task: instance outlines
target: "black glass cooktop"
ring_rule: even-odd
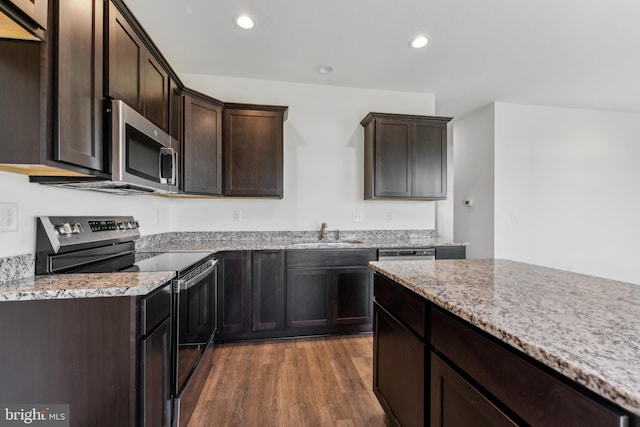
[[[125,271],[138,271],[145,272],[168,271],[174,271],[180,273],[200,264],[213,257],[213,252],[207,251],[201,252],[175,252],[153,253],[138,254],[139,256],[150,256],[139,261],[135,262],[133,266]]]

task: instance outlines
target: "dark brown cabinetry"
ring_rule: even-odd
[[[169,134],[175,139],[182,142],[183,116],[183,110],[182,87],[176,79],[169,77]]]
[[[45,32],[47,24],[48,0],[0,0],[0,21],[2,21],[2,25],[0,25],[0,38],[31,40],[43,40],[45,37]]]
[[[108,40],[108,66],[106,70],[108,74],[106,79],[107,95],[113,98],[122,100],[132,107],[136,109],[155,124],[165,131],[169,131],[169,74],[145,44],[142,38],[114,3],[110,1],[108,11],[109,15]]]
[[[70,427],[78,427],[94,425],[107,426],[169,425],[170,343],[168,329],[168,317],[170,310],[170,287],[162,287],[149,296],[158,303],[154,311],[160,315],[147,323],[148,328],[143,327],[142,299],[138,297],[106,297],[0,302],[0,321],[3,326],[0,337],[5,346],[0,354],[0,401],[8,403],[65,403],[70,405]]]
[[[251,326],[251,265],[250,261],[251,252],[247,251],[232,251],[219,254],[218,273],[219,277],[218,296],[218,315],[219,339],[225,340],[246,332],[250,330]]]
[[[253,301],[252,331],[279,330],[283,329],[284,325],[284,311],[283,307],[284,297],[284,256],[282,251],[254,251],[252,254],[252,285]]]
[[[374,392],[394,426],[425,426],[425,403],[429,400],[425,381],[425,372],[429,371],[425,353],[429,348],[425,338],[427,309],[425,303],[393,282],[376,274],[375,281],[374,355]]]
[[[451,118],[424,116],[413,116],[394,114],[370,113],[360,123],[365,129],[365,184],[364,195],[365,199],[383,198],[436,200],[446,198],[447,154],[447,123]]]
[[[53,39],[56,47],[53,59],[54,98],[55,102],[53,139],[55,160],[85,167],[89,169],[107,172],[103,122],[104,113],[103,98],[103,42],[104,1],[100,0],[93,0],[82,2],[70,0],[54,1],[52,11],[54,23]]]
[[[140,364],[138,385],[140,408],[140,426],[158,426],[169,427],[171,423],[171,375],[172,371],[171,362],[171,335],[170,328],[171,286],[168,285],[143,298],[139,301],[141,322],[140,327],[140,333],[139,356]]]
[[[326,333],[370,331],[373,319],[372,292],[372,274],[367,266],[369,261],[376,259],[376,249],[341,249],[339,250],[287,250],[286,308],[287,328],[300,330],[300,334],[316,331]]]
[[[283,123],[286,118],[287,107],[234,104],[225,104],[224,111],[224,135],[223,139],[224,173],[224,196],[257,197],[283,197]]]
[[[208,195],[222,195],[222,103],[191,91],[184,91],[184,124],[182,189],[184,193]]]
[[[481,427],[513,427],[519,425],[490,401],[475,387],[455,371],[435,354],[431,352],[431,391],[432,395],[431,412],[431,426],[438,427],[476,426]]]
[[[284,273],[284,251],[266,251],[235,251],[222,253],[219,258],[219,277],[221,281],[219,287],[218,305],[220,332],[218,339],[223,341],[230,340],[262,338],[277,336],[282,334],[284,322],[283,303]]]
[[[427,425],[444,427],[473,425],[483,426],[546,425],[578,426],[591,425],[606,426],[637,425],[638,419],[554,371],[455,316],[428,303],[425,299],[383,276],[376,274],[374,280],[375,288],[374,355],[374,391],[393,425],[406,426]]]

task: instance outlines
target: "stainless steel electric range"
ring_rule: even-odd
[[[112,273],[138,271],[142,272],[175,271],[176,275],[172,285],[171,336],[171,401],[166,403],[162,419],[171,420],[172,426],[183,426],[187,424],[211,366],[211,349],[217,328],[216,315],[217,276],[216,263],[213,252],[156,252],[136,253],[134,241],[140,237],[140,225],[132,216],[98,216],[94,217],[64,216],[38,217],[36,239],[36,274],[74,274],[96,272]]]

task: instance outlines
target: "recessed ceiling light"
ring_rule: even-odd
[[[247,15],[240,15],[235,18],[235,24],[239,27],[243,29],[252,29],[255,25],[255,20],[251,17]]]
[[[424,36],[418,36],[412,40],[410,44],[410,46],[417,49],[420,48],[425,47],[429,42],[429,40]]]
[[[317,72],[321,74],[330,74],[334,70],[332,66],[324,64],[317,66]]]

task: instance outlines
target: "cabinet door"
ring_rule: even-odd
[[[19,9],[36,23],[43,29],[47,29],[47,16],[48,0],[7,0]]]
[[[161,426],[166,427],[170,426],[171,412],[171,392],[170,388],[171,370],[170,355],[171,351],[170,344],[170,319],[166,319],[160,326],[146,338],[141,340],[140,349],[141,354],[140,361],[140,426]]]
[[[182,113],[183,109],[182,102],[182,93],[175,80],[170,77],[169,82],[169,134],[178,141],[182,141]]]
[[[183,153],[183,191],[189,193],[211,195],[220,195],[222,191],[222,109],[218,106],[206,101],[189,95],[184,95],[184,130]]]
[[[345,324],[363,324],[372,323],[373,315],[373,305],[372,280],[373,274],[368,267],[333,268],[334,304],[332,304],[334,310],[332,323],[336,325]]]
[[[221,257],[218,266],[219,277],[218,296],[218,326],[222,335],[229,335],[249,331],[251,327],[251,269],[249,252],[240,251],[238,252],[225,252]]]
[[[375,136],[375,159],[374,184],[376,197],[410,197],[412,184],[411,163],[411,147],[412,127],[410,121],[379,119],[376,121]]]
[[[435,354],[431,352],[431,427],[454,427],[463,426],[486,427],[514,427],[519,425],[492,403],[477,389],[458,374]]]
[[[416,336],[378,305],[374,304],[374,392],[388,416],[394,418],[395,424],[404,427],[424,427],[425,387],[424,379],[425,369],[425,344]]]
[[[287,307],[287,328],[302,328],[311,327],[328,326],[330,319],[330,295],[332,275],[332,270],[328,268],[321,268],[317,269],[289,269],[287,272],[286,293]]]
[[[414,125],[411,151],[412,191],[412,197],[419,198],[442,199],[446,198],[447,143],[446,130],[446,124],[417,121]]]
[[[142,99],[144,116],[165,131],[169,131],[168,122],[169,96],[169,78],[168,73],[151,54],[151,53],[145,50],[142,81],[143,83],[143,90]]]
[[[229,196],[260,196],[283,197],[283,114],[279,112],[256,110],[232,109],[224,109],[224,166],[225,170],[224,195]]]
[[[143,90],[142,81],[144,62],[147,54],[146,49],[141,39],[111,1],[109,7],[109,40],[107,92],[112,98],[122,100],[139,111],[143,112],[142,98]]]
[[[257,251],[252,253],[253,314],[252,331],[265,330],[275,330],[284,328],[284,312],[283,308],[284,302],[283,288],[284,282],[284,255],[282,251]]]
[[[105,169],[103,130],[103,29],[104,3],[100,0],[81,2],[70,0],[60,0],[54,10],[54,17],[57,27],[55,70],[54,76],[57,96],[54,125],[54,159],[100,171]]]

